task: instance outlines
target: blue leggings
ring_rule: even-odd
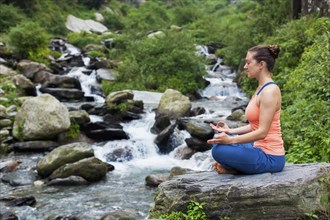
[[[285,162],[285,156],[280,156],[272,155],[264,153],[261,149],[253,146],[253,143],[247,143],[243,144],[232,144],[228,145],[224,144],[212,144],[212,154],[213,158],[225,168],[228,169],[234,169],[246,174],[256,174],[268,172],[280,172],[284,168]]]

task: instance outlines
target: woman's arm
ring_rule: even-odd
[[[240,127],[232,129],[224,122],[220,121],[215,125],[211,123],[210,125],[212,129],[216,130],[214,131],[223,132],[229,134],[244,134],[249,132],[252,131],[250,124],[249,124],[245,126]]]
[[[236,128],[233,128],[229,130],[229,134],[244,134],[248,133],[252,131],[252,128],[250,124],[248,124],[248,125]]]
[[[224,133],[216,134],[213,139],[208,141],[209,144],[216,144],[221,143],[225,144],[242,143],[253,142],[265,138],[269,130],[278,105],[278,101],[280,100],[280,93],[278,87],[269,87],[263,91],[260,95],[260,102],[259,125],[257,129],[253,131],[241,135],[233,136],[229,136]],[[237,130],[233,129],[234,132],[240,131],[238,127]],[[243,128],[247,126],[241,127]]]

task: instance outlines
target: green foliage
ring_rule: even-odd
[[[0,32],[6,32],[11,27],[15,26],[25,19],[25,16],[22,11],[18,8],[11,5],[0,4]]]
[[[137,40],[131,44],[127,46],[127,52],[122,64],[119,68],[115,85],[111,83],[104,84],[103,88],[106,93],[120,89],[143,89],[163,92],[168,88],[176,89],[186,94],[195,91],[203,86],[203,82],[202,77],[205,73],[202,60],[195,53],[194,42],[190,35],[180,32],[167,32],[165,37],[146,38],[141,40]]]
[[[162,29],[169,26],[170,24],[170,19],[169,15],[166,10],[165,5],[165,4],[160,1],[146,1],[146,2],[140,5],[140,7],[129,10],[128,13],[127,17],[126,24],[127,29],[141,31],[150,31]]]
[[[116,31],[117,30],[121,30],[125,28],[124,21],[123,22],[123,17],[121,15],[114,12],[109,11],[105,11],[101,14],[103,14],[104,18],[103,24],[110,30]]]
[[[114,114],[120,113],[124,113],[123,112],[131,110],[133,107],[134,106],[133,103],[129,103],[125,102],[125,103],[116,104],[112,103],[110,103],[107,105],[107,109]]]
[[[160,216],[159,217],[159,218],[169,220],[207,220],[205,212],[203,208],[205,204],[204,202],[200,203],[199,202],[191,201],[188,205],[188,210],[186,215],[185,213],[178,211],[180,212],[175,212],[173,211],[169,214],[164,214]]]
[[[91,44],[99,44],[101,40],[99,36],[97,34],[85,32],[75,33],[77,32],[72,32],[68,34],[68,41],[74,45],[79,48],[84,48],[86,45]]]
[[[0,100],[0,104],[6,107],[7,107],[14,104],[15,105],[19,105],[21,104],[19,100],[17,99],[19,96],[19,90],[14,84],[12,80],[13,75],[4,75],[0,74],[0,89],[3,90],[4,94],[2,95],[2,99]]]
[[[193,22],[197,20],[205,15],[203,9],[198,5],[193,4],[189,7],[183,6],[179,7],[175,7],[173,10],[173,14],[174,18],[172,22],[175,24],[180,26],[188,24]]]
[[[13,151],[13,148],[6,144],[0,144],[0,155],[6,155],[12,151]]]
[[[87,52],[88,56],[92,57],[105,58],[106,58],[106,56],[103,52],[99,51],[91,50],[93,51],[89,51]]]
[[[69,128],[67,132],[66,133],[66,137],[69,139],[75,139],[79,137],[80,135],[80,125],[76,123],[71,123]]]
[[[285,144],[288,150],[288,161],[297,163],[321,161],[330,162],[330,115],[329,117],[330,105],[329,101],[330,95],[329,87],[330,81],[329,77],[330,67],[329,61],[330,53],[330,48],[329,43],[330,37],[329,32],[325,32],[322,36],[315,37],[315,43],[305,49],[299,66],[293,71],[285,85],[285,89],[291,92],[284,95],[284,99],[287,99],[290,104],[285,110],[282,119],[283,129]]]
[[[18,54],[19,56],[26,57],[31,53],[39,53],[39,52],[47,49],[48,41],[48,36],[44,29],[39,25],[38,24],[33,22],[27,21],[28,22],[23,22],[16,26],[17,27],[10,28],[8,35],[8,41],[14,52]]]
[[[67,14],[64,12],[61,6],[64,3],[60,4],[59,5],[60,2],[49,0],[39,0],[37,4],[35,4],[35,10],[33,14],[32,13],[33,20],[34,20],[40,24],[44,29],[53,34],[58,34],[62,35],[66,34],[67,31],[65,27],[66,17]]]
[[[107,1],[105,0],[78,0],[78,3],[82,4],[91,9],[94,8],[98,9],[99,8]]]

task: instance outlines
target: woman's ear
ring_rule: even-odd
[[[261,69],[264,69],[262,68],[266,67],[266,65],[267,65],[265,61],[260,61],[259,64]]]

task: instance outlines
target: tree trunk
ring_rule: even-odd
[[[292,8],[292,18],[295,19],[299,19],[299,17],[301,13],[301,9],[302,3],[301,5],[301,0],[292,0],[291,4]]]

